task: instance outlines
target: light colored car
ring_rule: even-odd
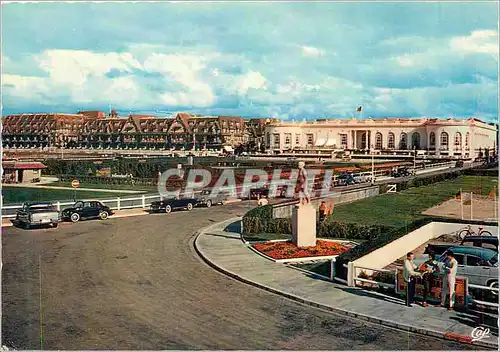
[[[458,264],[457,272],[457,276],[462,276],[468,278],[468,283],[475,285],[486,286],[498,289],[498,253],[495,251],[487,248],[464,246],[454,246],[449,248],[439,257],[438,261],[441,269],[446,258],[447,252],[452,251]],[[498,291],[492,291],[490,293],[498,295]]]
[[[198,206],[204,206],[209,207],[213,205],[219,204],[223,205],[226,200],[228,199],[228,195],[222,192],[220,192],[217,194],[212,194],[210,190],[203,190],[197,199],[198,199]]]
[[[41,202],[39,203],[24,203],[21,209],[17,211],[16,218],[16,222],[21,226],[27,229],[33,226],[45,225],[49,225],[56,228],[61,220],[61,214],[53,204],[48,202]]]

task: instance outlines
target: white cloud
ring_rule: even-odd
[[[307,56],[311,56],[316,57],[324,55],[324,51],[318,48],[310,46],[301,46],[302,52],[303,54]]]
[[[451,49],[455,51],[464,53],[481,54],[490,54],[495,56],[499,56],[498,32],[494,30],[477,30],[472,32],[469,36],[465,36],[455,37],[451,39],[450,44]]]
[[[267,79],[259,72],[254,71],[250,71],[244,75],[239,76],[236,81],[236,88],[239,94],[242,95],[246,94],[250,89],[266,89],[266,85]]]

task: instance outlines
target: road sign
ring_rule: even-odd
[[[75,179],[73,181],[72,179],[71,186],[74,188],[78,188],[80,185],[79,181]]]

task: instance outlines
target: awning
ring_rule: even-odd
[[[337,144],[336,141],[336,139],[332,137],[329,137],[326,143],[326,146],[332,146]]]
[[[315,143],[315,146],[324,146],[326,142],[326,139],[324,138],[318,138]]]

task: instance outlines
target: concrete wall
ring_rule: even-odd
[[[356,267],[363,267],[377,269],[381,269],[392,263],[406,254],[430,240],[445,234],[454,234],[469,226],[467,224],[436,222],[431,222],[408,234],[352,262],[352,265]],[[493,235],[498,234],[499,229],[498,226],[483,226],[484,230],[490,231]],[[478,225],[471,225],[473,231],[478,231]],[[355,275],[358,276],[362,269],[356,269]],[[373,271],[363,270],[369,274]]]
[[[328,196],[315,199],[312,200],[311,203],[315,208],[318,208],[321,202],[326,200],[327,204],[329,200],[333,200],[333,205],[343,204],[353,202],[362,199],[379,195],[379,186],[374,186],[361,189],[345,191],[337,193],[335,196]],[[273,207],[273,218],[291,218],[293,209],[296,203],[297,202],[291,202],[286,204],[280,205],[279,204]]]

